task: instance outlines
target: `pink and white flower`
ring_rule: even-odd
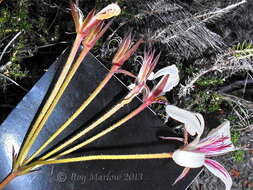
[[[216,161],[209,159],[209,157],[222,155],[231,151],[235,149],[231,141],[230,129],[230,125],[229,121],[226,121],[218,127],[210,132],[207,137],[199,141],[194,141],[189,144],[184,146],[173,153],[172,158],[177,164],[181,166],[186,167],[183,171],[181,175],[176,179],[175,183],[182,179],[188,172],[192,168],[196,168],[204,166],[212,173],[219,178],[224,182],[226,186],[226,190],[230,190],[232,185],[232,181],[231,177],[224,167]]]
[[[151,51],[145,51],[144,53],[144,57],[141,69],[140,69],[139,73],[136,78],[135,83],[129,86],[131,90],[129,94],[127,95],[126,99],[133,97],[137,95],[141,92],[143,92],[143,101],[152,99],[153,103],[154,102],[159,99],[155,99],[163,95],[177,85],[179,81],[179,72],[176,66],[174,65],[168,66],[160,70],[155,74],[151,77],[152,74],[154,69],[158,62],[160,55],[155,56],[155,51],[149,50]],[[151,92],[149,88],[146,84],[147,80],[156,79],[160,77],[162,77],[162,78],[158,84],[154,87],[152,91]],[[128,74],[130,76],[134,76],[129,74]]]
[[[129,33],[129,34],[125,36],[123,40],[122,40],[114,57],[112,61],[113,65],[115,65],[117,67],[121,67],[124,63],[124,62],[128,60],[130,56],[134,53],[143,41],[142,39],[138,40],[134,45],[133,42],[133,38],[131,33]],[[130,73],[129,72],[124,70],[120,70],[122,73],[135,77]]]
[[[153,79],[158,79],[156,78],[162,77],[157,85],[153,88],[151,92],[147,93],[147,94],[144,99],[144,102],[148,102],[157,103],[164,102],[164,98],[163,95],[171,90],[176,86],[178,85],[179,81],[179,72],[177,67],[175,66],[177,65],[170,65],[158,71],[154,74]],[[150,74],[149,76],[149,81],[150,79]]]
[[[85,19],[84,16],[82,12],[78,7],[77,5],[72,2],[71,1],[70,6],[70,7],[73,19],[75,23],[76,32],[84,38],[95,38],[97,41],[97,36],[101,37],[100,33],[101,34],[104,33],[106,29],[110,26],[111,23],[108,23],[105,27],[103,21],[105,20],[119,15],[121,11],[120,7],[115,3],[113,3],[107,6],[97,13],[95,13],[95,10],[90,11]]]

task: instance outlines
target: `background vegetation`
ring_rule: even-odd
[[[252,61],[253,49],[251,45],[253,37],[253,1],[217,0],[212,1],[206,0],[141,0],[117,0],[123,10],[121,16],[115,20],[109,32],[99,42],[92,52],[104,63],[108,64],[120,41],[130,27],[136,38],[143,37],[163,53],[157,69],[166,65],[175,64],[180,68],[180,87],[166,95],[170,102],[184,108],[204,114],[208,127],[211,128],[216,126],[225,119],[231,120],[233,141],[239,149],[232,154],[220,159],[230,170],[236,184],[234,189],[249,189],[253,187],[252,161],[253,109],[253,66]],[[74,26],[68,10],[68,1],[34,0],[2,0],[0,4],[0,116],[0,122],[4,120],[8,114],[43,74],[64,49],[70,46],[74,37]],[[206,184],[208,184],[208,189],[219,189],[219,181],[204,172],[192,185],[191,189],[207,189]],[[80,6],[85,13],[93,7],[99,8],[113,1],[107,0],[80,0]],[[125,67],[133,72],[137,71],[140,66],[141,52],[139,50]],[[164,126],[181,136],[181,131],[176,124],[169,121]],[[165,118],[163,110],[159,107],[153,107],[161,118]],[[126,78],[120,78],[128,85],[130,81]]]

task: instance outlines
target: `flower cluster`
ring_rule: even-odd
[[[212,173],[219,178],[224,182],[226,186],[226,190],[231,189],[232,183],[231,177],[224,167],[216,161],[209,159],[210,157],[222,155],[235,150],[234,146],[231,141],[230,129],[230,125],[229,121],[226,121],[216,128],[211,131],[206,137],[200,140],[200,136],[202,135],[204,128],[204,121],[202,115],[198,113],[193,113],[179,108],[171,105],[166,105],[166,111],[169,116],[178,121],[184,123],[185,129],[190,135],[197,135],[195,139],[189,144],[184,145],[184,146],[177,150],[172,154],[172,158],[175,163],[185,168],[181,174],[176,180],[174,184],[183,178],[189,172],[190,168],[198,168],[204,166]],[[164,139],[178,140],[183,141],[183,139],[171,137],[161,137]]]
[[[28,153],[30,150],[64,92],[86,55],[99,39],[107,30],[112,22],[111,20],[106,24],[106,20],[119,15],[121,11],[120,7],[115,3],[109,5],[97,13],[93,10],[84,18],[83,13],[72,1],[71,6],[71,11],[75,24],[77,36],[69,56],[61,72],[57,81],[40,111],[40,113],[31,127],[18,155],[13,155],[13,168],[9,175],[0,184],[0,190],[13,179],[18,176],[26,174],[36,170],[43,165],[95,160],[112,160],[155,159],[165,159],[172,158],[176,164],[185,168],[180,176],[176,179],[175,184],[189,173],[190,168],[196,168],[204,166],[211,172],[222,180],[226,186],[226,190],[230,189],[232,185],[232,180],[229,174],[222,165],[213,160],[209,159],[209,157],[221,155],[234,150],[230,135],[230,124],[227,120],[217,128],[211,131],[206,138],[200,140],[204,130],[204,119],[202,115],[198,113],[193,113],[169,104],[163,95],[173,89],[179,82],[179,71],[175,64],[163,68],[154,73],[154,70],[158,62],[160,55],[153,49],[145,50],[142,65],[137,76],[121,68],[121,67],[133,54],[144,41],[141,39],[134,43],[131,33],[126,36],[122,41],[112,61],[112,66],[109,72],[97,87],[81,105],[30,157]],[[93,155],[70,158],[62,158],[67,155],[95,141],[114,130],[141,112],[153,103],[161,103],[166,105],[166,109],[167,117],[171,117],[176,120],[184,124],[185,138],[167,137],[162,137],[163,139],[183,141],[185,145],[172,153],[139,154],[129,155]],[[93,100],[98,95],[115,73],[121,73],[135,78],[135,82],[131,85],[129,93],[117,104],[96,120],[73,136],[44,154],[40,153],[65,130]],[[143,101],[141,105],[115,123],[91,137],[71,147],[69,146],[75,142],[109,118],[123,107],[131,102],[139,93],[143,93]],[[155,80],[161,78],[159,82],[151,90],[147,84],[147,80]],[[196,136],[194,140],[188,144],[187,134],[192,136]],[[82,50],[76,60],[75,59],[81,44],[84,44]]]

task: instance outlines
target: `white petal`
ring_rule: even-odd
[[[232,186],[232,181],[231,177],[227,171],[222,165],[215,161],[214,160],[206,159],[205,164],[204,164],[207,169],[212,173],[219,178],[224,182],[226,186],[226,190],[230,190]]]
[[[183,167],[193,168],[197,168],[200,167],[204,165],[205,158],[205,154],[203,153],[187,151],[178,149],[172,154],[172,158],[174,161],[174,162]]]
[[[156,73],[154,74],[153,79],[155,79],[161,76],[169,75],[169,78],[163,89],[163,93],[160,95],[164,95],[167,92],[171,90],[176,86],[178,85],[179,81],[179,74],[178,74],[179,72],[176,66],[174,65],[170,65],[172,66],[168,66],[160,70]]]
[[[154,76],[155,76],[154,72],[151,72],[148,78],[148,80],[154,80]]]
[[[230,122],[227,120],[224,122],[216,128],[210,131],[208,135],[207,134],[207,138],[210,137],[222,136],[226,136],[230,138],[231,137],[230,130]]]
[[[167,115],[178,121],[185,124],[185,128],[189,134],[193,136],[197,134],[200,137],[202,135],[204,128],[204,120],[202,115],[198,113],[195,113],[188,111],[185,110],[172,105],[167,105],[165,109],[166,109],[166,111]]]
[[[164,68],[163,68],[158,71],[153,75],[153,79],[150,80],[152,80],[157,78],[161,76],[168,75],[168,74],[172,76],[178,76],[179,71],[178,70],[176,66],[177,65],[170,65],[172,66],[168,66]]]
[[[171,91],[172,89],[178,85],[179,81],[179,76],[175,77],[172,78],[170,77],[163,90],[163,94],[160,95],[163,95],[167,92]]]
[[[101,20],[108,19],[112,17],[117,16],[121,13],[121,10],[119,6],[115,3],[111,3],[96,14],[96,19]]]

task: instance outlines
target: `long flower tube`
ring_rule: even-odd
[[[218,127],[210,132],[207,137],[201,140],[195,141],[175,151],[172,155],[172,159],[179,165],[183,167],[186,167],[183,171],[181,175],[176,179],[175,183],[182,179],[189,172],[190,168],[196,168],[204,166],[212,173],[223,181],[226,187],[226,190],[230,190],[232,185],[232,181],[231,177],[224,167],[216,161],[209,159],[210,157],[222,155],[235,150],[235,149],[231,141],[230,129],[230,125],[229,121],[226,121]]]
[[[77,36],[70,54],[66,63],[63,68],[55,85],[52,90],[50,95],[42,109],[40,113],[32,127],[32,128],[27,137],[25,141],[23,146],[22,146],[20,151],[19,156],[16,163],[21,163],[18,165],[14,166],[15,168],[19,166],[24,160],[29,150],[27,148],[28,144],[33,136],[45,114],[49,108],[51,104],[51,103],[57,94],[70,68],[80,44],[81,44],[82,40],[80,37],[80,35],[77,35]]]
[[[54,134],[52,134],[46,142],[25,162],[28,163],[31,161],[44,149],[58,136],[62,133],[62,131],[66,129],[77,116],[83,111],[105,86],[113,76],[116,71],[117,73],[126,60],[130,59],[129,58],[136,50],[142,42],[142,40],[140,40],[133,45],[132,44],[132,37],[130,32],[124,39],[123,39],[113,59],[112,63],[112,67],[107,75],[104,79],[98,86],[91,94],[82,104],[71,116],[68,120],[63,123]]]
[[[60,99],[64,92],[74,75],[76,71],[82,62],[82,61],[87,54],[93,46],[95,44],[94,41],[96,41],[92,39],[90,42],[91,43],[86,43],[77,60],[73,65],[65,79],[62,85],[57,94],[53,100],[49,108],[45,114],[43,118],[37,127],[37,128],[32,137],[28,143],[27,148],[27,153],[31,147],[42,129],[44,126],[46,122],[49,117]],[[102,35],[106,30],[109,27],[110,23],[108,23],[101,31],[97,28],[99,32],[95,39],[97,40],[98,39],[97,37]],[[93,36],[93,31],[92,34]]]
[[[147,72],[145,72],[146,77],[144,77],[140,80],[136,79],[138,80],[138,84],[135,85],[135,86],[122,101],[115,106],[109,111],[97,120],[91,124],[91,125],[84,129],[76,135],[68,140],[64,143],[54,149],[42,157],[41,160],[44,160],[48,158],[54,154],[58,152],[84,135],[96,127],[115,113],[124,106],[129,103],[142,91],[146,84],[146,81],[148,77],[149,76]],[[151,69],[150,68],[154,69],[154,66],[157,64],[159,56],[154,57],[154,51],[148,51],[150,52],[145,52],[144,56],[144,60],[142,66],[139,76],[144,70],[142,69],[143,67],[148,68],[144,71]],[[113,62],[122,62],[119,60],[124,60],[125,58],[126,52],[119,48],[119,50],[115,56],[113,60]],[[117,72],[119,72],[133,76],[133,75],[126,71],[122,70],[121,70]],[[125,45],[123,44],[127,44],[129,43],[124,43],[119,47],[124,47]],[[120,58],[123,56],[124,59]]]
[[[99,39],[109,26],[109,24],[103,27],[103,20],[119,14],[121,9],[116,4],[112,4],[102,10],[95,15],[93,10],[82,23],[80,18],[79,21],[79,27],[83,29],[77,32],[77,36],[76,38],[70,54],[67,61],[62,70],[56,83],[53,88],[49,97],[42,108],[40,113],[36,119],[27,137],[24,142],[24,143],[19,152],[19,156],[14,160],[12,173],[19,172],[20,167],[23,165],[28,153],[30,149],[37,137],[39,133],[43,127],[54,107],[52,106],[55,99],[59,99],[59,92],[64,85],[67,86],[66,82],[65,82],[69,75],[69,74],[74,75],[73,68],[73,64],[72,63],[78,50],[81,43],[83,42],[86,46],[79,57],[79,61],[81,59],[80,56],[85,56],[90,48],[94,46],[95,42]],[[72,16],[77,24],[75,19],[78,17],[77,14]],[[71,77],[67,80],[71,81]]]
[[[147,107],[153,103],[156,103],[160,101],[160,97],[166,92],[170,90],[175,86],[177,85],[178,81],[178,71],[175,65],[173,65],[168,67],[166,75],[164,75],[160,81],[152,91],[147,94],[147,96],[144,100],[142,104],[137,108],[126,116],[124,117],[114,124],[96,135],[73,147],[53,157],[52,159],[56,159],[68,154],[69,154],[89,144],[107,134],[113,130],[117,128],[138,114],[142,111]],[[42,158],[43,161],[46,158]],[[174,78],[171,76],[175,76]],[[47,154],[47,158],[49,157]]]
[[[133,117],[139,113],[152,103],[159,101],[159,96],[163,94],[167,91],[172,89],[178,82],[178,71],[174,64],[173,65],[168,67],[166,75],[162,78],[158,84],[152,91],[148,93],[148,96],[144,99],[144,103],[132,112],[110,127],[82,143],[72,149],[70,149],[66,152],[64,152],[61,154],[64,155],[70,153],[85,145],[90,143],[103,136],[115,129]],[[32,171],[36,170],[36,168],[42,166],[41,162],[43,162],[43,160],[38,160],[22,167],[20,170],[12,171],[8,177],[0,184],[1,189],[2,188],[13,179],[19,175],[23,175]],[[150,157],[148,158],[154,157],[154,159],[156,159],[162,156],[163,158],[163,155],[157,155],[153,156],[148,155],[143,157],[143,155],[135,156],[137,155],[133,156],[137,159],[139,158],[144,159],[144,157]],[[165,157],[171,158],[171,154],[167,152]],[[124,155],[125,159],[132,157],[131,159],[133,159],[133,157]],[[169,81],[168,82],[169,77],[170,76],[173,78]],[[51,160],[45,160],[47,161],[51,161],[55,159],[49,159]],[[82,159],[79,161],[86,159],[80,158],[78,159]],[[62,155],[57,155],[59,157]],[[148,60],[152,60],[154,59],[150,59]]]
[[[39,160],[32,163],[24,167],[24,172],[33,170],[45,165],[58,164],[69,163],[80,162],[98,160],[138,160],[157,159],[167,159],[172,158],[172,153],[149,153],[147,154],[142,154],[122,155],[98,155],[84,156],[71,158],[67,158],[56,160],[49,160],[41,161]]]
[[[42,110],[42,116],[39,121],[38,119],[35,124],[37,124],[32,128],[34,129],[31,134],[29,134],[27,139],[24,145],[17,162],[18,166],[22,165],[31,147],[51,114],[58,102],[65,90],[75,73],[84,58],[90,50],[95,44],[98,39],[103,35],[110,26],[111,22],[109,22],[105,27],[102,19],[97,19],[101,14],[105,16],[106,10],[112,10],[111,5],[106,7],[96,14],[92,10],[87,17],[83,22],[81,10],[78,10],[72,3],[71,7],[72,13],[76,26],[77,34],[81,36],[81,39],[83,43],[84,47],[79,56],[76,62],[67,70],[69,70],[64,80],[58,88],[58,91],[54,97],[48,101],[47,107],[46,111]],[[79,49],[79,45],[74,47]],[[116,11],[118,15],[118,8]],[[114,15],[110,13],[111,16],[115,16]],[[110,19],[110,16],[106,17]],[[74,54],[72,57],[75,58]],[[114,5],[117,7],[119,6]]]
[[[20,155],[18,158],[17,163],[21,162],[22,163],[28,151],[26,147],[27,147],[31,139],[34,135],[34,134],[44,117],[46,113],[50,107],[52,102],[56,96],[64,81],[72,65],[72,63],[74,59],[79,47],[83,40],[88,34],[89,30],[93,27],[97,27],[101,22],[101,20],[96,19],[96,16],[94,16],[95,11],[91,11],[86,18],[87,19],[83,19],[83,15],[82,13],[74,3],[71,3],[71,11],[76,28],[77,35],[75,40],[71,51],[66,63],[63,68],[59,77],[50,95],[42,109],[41,112],[33,125],[33,126],[22,148],[21,147]],[[102,11],[105,12],[107,11]]]

